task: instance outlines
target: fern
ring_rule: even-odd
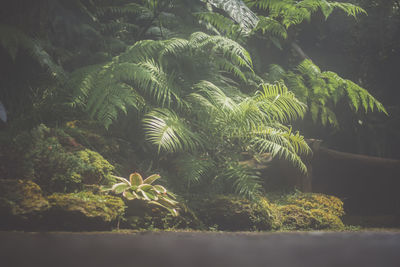
[[[305,100],[307,101],[310,107],[311,116],[314,122],[320,119],[323,126],[329,124],[334,127],[338,127],[338,121],[333,109],[340,99],[347,98],[349,105],[357,112],[361,107],[365,113],[375,110],[388,114],[382,104],[371,95],[368,91],[349,80],[342,78],[334,72],[328,71],[323,72],[310,60],[305,60],[296,67],[297,73],[289,72],[285,75],[288,85]]]
[[[144,116],[143,123],[147,139],[153,144],[157,146],[160,153],[161,149],[168,152],[189,151],[193,151],[197,150],[201,147],[203,142],[199,136],[190,130],[188,125],[185,124],[181,118],[179,118],[177,114],[171,110],[167,109],[155,109]]]
[[[282,83],[278,83],[276,84],[261,84],[262,90],[257,92],[256,100],[259,104],[262,111],[273,121],[287,122],[298,119],[303,117],[306,110],[306,105],[298,100],[295,96],[294,93],[289,91],[286,86]]]
[[[349,3],[345,3],[322,0],[305,0],[301,1],[289,0],[247,0],[246,3],[251,7],[255,7],[261,10],[268,12],[268,17],[278,20],[280,22],[287,28],[291,26],[301,24],[304,20],[308,21],[311,19],[311,15],[319,10],[321,10],[325,17],[327,19],[335,9],[339,9],[351,16],[355,17],[361,14],[366,14],[365,10],[358,6]]]
[[[278,157],[283,158],[288,160],[295,166],[300,170],[305,173],[307,172],[307,168],[301,159],[298,153],[300,151],[304,153],[308,153],[311,151],[301,135],[299,133],[293,134],[289,132],[266,127],[268,128],[262,128],[253,133],[260,136],[252,138],[251,143],[255,150],[261,153],[269,152],[274,157]]]
[[[192,185],[199,184],[203,178],[204,178],[210,173],[214,171],[215,166],[215,162],[209,158],[202,156],[198,156],[190,154],[186,154],[181,156],[174,160],[174,164],[177,170],[177,175],[184,181],[179,182],[186,184],[189,189]]]
[[[266,32],[269,36],[283,38],[281,39],[286,39],[287,37],[287,32],[284,26],[276,20],[272,18],[268,17],[259,16],[260,19],[257,25],[253,30],[254,31],[261,31],[264,35]]]
[[[254,200],[262,194],[262,189],[260,175],[259,173],[245,166],[237,164],[233,164],[225,168],[219,176],[219,178],[223,178],[229,181],[232,185],[233,189],[235,193],[251,200]]]

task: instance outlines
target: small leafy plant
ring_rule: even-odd
[[[150,176],[143,180],[142,176],[138,173],[134,172],[129,176],[129,180],[122,177],[112,176],[122,182],[114,184],[111,188],[104,188],[104,191],[111,191],[117,194],[121,194],[128,200],[132,200],[136,199],[148,202],[147,203],[156,205],[168,210],[174,217],[178,215],[176,208],[178,202],[174,200],[175,198],[174,194],[166,190],[166,188],[160,185],[153,185],[151,184],[162,176],[155,174]]]

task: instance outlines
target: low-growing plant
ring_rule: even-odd
[[[175,195],[167,191],[166,188],[160,185],[153,185],[151,184],[162,176],[154,174],[145,179],[144,180],[140,174],[135,172],[130,175],[128,179],[122,177],[116,176],[112,176],[122,182],[114,184],[111,188],[103,188],[103,191],[111,191],[117,194],[121,194],[128,200],[136,200],[134,199],[145,201],[149,204],[153,204],[161,207],[168,210],[174,217],[178,215],[176,208],[178,203],[175,199]]]

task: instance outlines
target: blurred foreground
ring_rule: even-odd
[[[322,267],[339,266],[343,267],[400,266],[400,232],[304,232],[282,233],[237,233],[183,232],[150,232],[134,234],[114,233],[58,233],[44,232],[40,233],[0,232],[0,265],[9,267],[18,266],[117,266],[161,266],[165,267],[216,266],[220,267],[225,266],[273,266]]]

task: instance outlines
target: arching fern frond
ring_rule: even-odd
[[[262,90],[257,92],[255,100],[258,102],[260,108],[265,115],[268,116],[271,121],[275,121],[286,122],[298,119],[303,117],[306,111],[306,105],[297,99],[293,92],[289,91],[285,84],[279,83],[273,84],[260,84]]]
[[[236,163],[229,166],[222,170],[218,178],[222,178],[225,179],[231,183],[235,193],[251,200],[254,200],[261,195],[262,191],[261,181],[260,174],[256,171],[252,169],[242,165]]]
[[[380,102],[371,95],[368,91],[349,80],[343,78],[334,72],[328,71],[322,72],[319,67],[310,60],[305,60],[296,67],[297,73],[289,72],[285,75],[288,84],[292,90],[308,103],[310,108],[311,116],[314,121],[320,120],[323,125],[329,124],[338,128],[338,121],[334,112],[334,108],[340,99],[348,99],[349,104],[356,112],[361,108],[366,112],[376,110],[387,114],[386,110]]]
[[[193,155],[186,153],[177,158],[174,162],[175,167],[177,170],[177,175],[184,181],[180,181],[187,185],[187,187],[197,184],[201,181],[201,179],[205,177],[210,173],[214,171],[215,166],[215,162],[209,158],[204,156]]]
[[[159,152],[162,150],[172,153],[180,151],[194,151],[200,149],[203,142],[197,134],[191,131],[188,125],[174,112],[168,109],[155,109],[144,116],[143,124],[147,140],[158,147]]]
[[[202,32],[197,32],[192,34],[189,40],[189,44],[192,49],[201,49],[210,48],[215,53],[224,56],[232,62],[240,66],[248,67],[252,71],[252,61],[249,52],[239,44],[231,39],[221,36],[211,36],[206,34]]]
[[[287,32],[284,26],[276,20],[272,18],[269,17],[259,16],[260,19],[257,25],[253,30],[254,31],[260,31],[264,34],[266,33],[270,36],[278,37],[284,39],[288,38],[287,37]]]
[[[311,152],[311,151],[304,139],[299,133],[294,134],[289,131],[284,131],[273,128],[268,127],[264,127],[255,132],[258,136],[251,139],[251,143],[255,150],[261,153],[271,153],[272,156],[282,158],[287,160],[303,172],[307,172],[307,168],[300,158],[299,154],[301,153],[306,154]]]

